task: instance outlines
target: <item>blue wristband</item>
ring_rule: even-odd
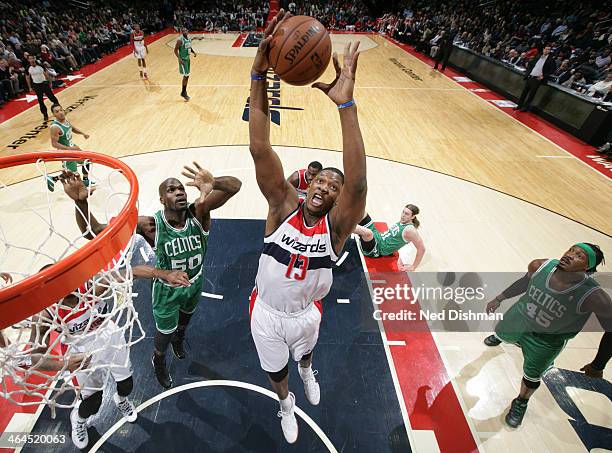
[[[251,74],[251,80],[256,81],[261,81],[266,79],[266,76],[264,75],[255,74]]]
[[[342,109],[347,108],[351,106],[355,105],[355,101],[353,100],[351,100],[347,102],[339,105],[338,106],[337,105],[338,109]]]

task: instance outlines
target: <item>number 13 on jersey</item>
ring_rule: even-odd
[[[304,280],[308,267],[309,260],[307,256],[303,256],[298,254],[291,254],[291,258],[285,276],[290,279],[292,278],[298,280]]]

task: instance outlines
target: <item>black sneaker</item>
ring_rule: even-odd
[[[515,428],[521,425],[523,419],[527,408],[528,400],[524,400],[518,397],[512,401],[511,406],[509,411],[505,417],[505,421],[510,427]]]
[[[491,336],[486,337],[484,341],[484,344],[490,347],[498,346],[503,342],[494,335],[489,335]]]
[[[181,96],[186,100],[184,101],[189,101],[190,99],[190,97],[186,94],[188,93],[182,93]]]
[[[595,150],[595,152],[602,154],[606,154],[610,152],[611,148],[611,144],[609,143],[605,143],[605,144]]]
[[[165,365],[165,359],[158,359],[155,353],[152,358],[152,362],[154,369],[155,375],[160,385],[166,389],[169,389],[173,385],[173,381]]]
[[[178,359],[182,360],[186,358],[186,352],[184,348],[184,336],[180,337],[176,335],[172,338],[171,345],[174,354]]]

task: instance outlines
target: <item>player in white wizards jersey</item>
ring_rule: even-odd
[[[138,24],[135,24],[133,32],[130,37],[131,42],[133,46],[133,56],[137,59],[141,78],[148,78],[147,69],[145,58],[148,53],[148,49],[145,40],[145,36],[143,32],[140,28]]]
[[[320,89],[338,106],[343,139],[343,164],[346,176],[337,168],[325,168],[312,180],[305,201],[300,201],[295,189],[284,177],[281,161],[271,146],[269,138],[269,110],[266,75],[269,65],[267,53],[274,29],[286,17],[282,9],[268,26],[254,61],[251,74],[249,129],[250,135],[250,149],[255,165],[257,182],[269,205],[265,231],[264,247],[260,258],[255,289],[251,298],[251,330],[262,368],[267,372],[272,387],[279,397],[281,425],[286,440],[290,443],[297,441],[298,427],[294,413],[295,397],[288,389],[288,362],[290,353],[299,363],[298,367],[309,403],[319,404],[320,390],[312,368],[312,353],[317,341],[321,316],[319,301],[326,296],[332,284],[332,266],[358,221],[364,216],[367,187],[365,153],[353,95],[359,43],[346,45],[342,67],[335,53],[333,58],[337,78],[330,84],[317,83],[313,86]]]
[[[80,354],[90,357],[85,369],[75,372],[75,377],[81,390],[82,402],[71,412],[72,440],[77,448],[84,449],[88,444],[87,419],[98,412],[102,401],[102,393],[109,372],[116,384],[116,392],[112,397],[121,413],[129,422],[134,422],[138,416],[134,406],[127,398],[133,389],[132,368],[129,356],[129,349],[125,341],[123,331],[107,315],[109,311],[108,303],[115,303],[112,292],[104,285],[94,285],[88,281],[72,293],[39,313],[32,318],[31,344],[38,344],[41,338],[47,346],[40,346],[31,353],[42,352],[48,349],[51,336],[48,332],[50,325],[61,325],[63,330],[68,330],[70,334],[62,335],[61,350],[65,357]]]

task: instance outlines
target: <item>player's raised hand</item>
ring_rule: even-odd
[[[193,164],[195,169],[189,166],[185,165],[182,174],[186,177],[190,179],[190,181],[186,183],[186,185],[198,188],[200,192],[207,195],[213,190],[214,181],[214,177],[211,172],[201,167],[198,163],[194,161]]]
[[[59,177],[59,179],[62,183],[66,194],[74,201],[85,201],[95,189],[95,187],[87,188],[81,179],[81,175],[68,170],[64,170]]]
[[[339,62],[337,53],[334,53],[332,58],[336,73],[336,77],[332,82],[328,84],[320,82],[314,83],[311,87],[317,88],[324,92],[332,101],[338,105],[346,103],[353,100],[353,93],[358,60],[360,53],[358,50],[360,42],[358,41],[354,43],[349,42],[345,47],[342,66]]]
[[[282,22],[292,15],[289,13],[285,13],[284,9],[280,9],[276,16],[269,23],[264,33],[264,36],[259,45],[251,70],[252,74],[258,74],[260,75],[265,74],[270,66],[268,57],[269,45],[273,37],[273,33]]]

